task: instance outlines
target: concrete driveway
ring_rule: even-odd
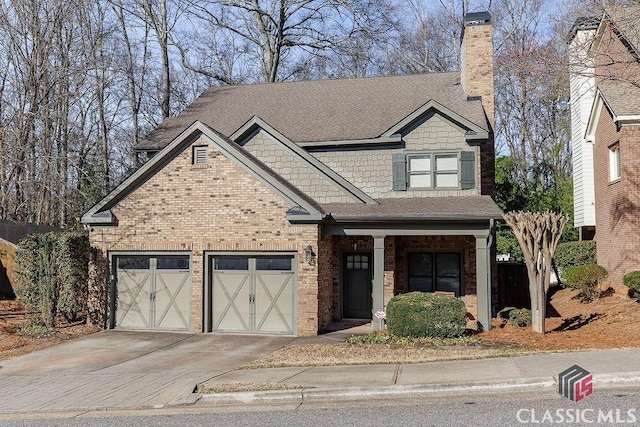
[[[118,408],[156,407],[188,402],[195,385],[229,371],[278,349],[292,341],[293,337],[151,332],[105,331],[81,339],[12,359],[0,362],[0,412],[26,412],[42,410],[64,410]]]

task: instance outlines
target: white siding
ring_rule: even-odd
[[[593,68],[587,57],[587,51],[596,30],[582,30],[577,32],[570,45],[571,70],[570,81],[571,118],[573,175],[574,195],[574,223],[575,227],[590,226],[595,226],[595,206],[593,152],[593,143],[584,140],[587,123],[595,97],[595,81]]]

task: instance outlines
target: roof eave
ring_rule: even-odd
[[[493,220],[497,220],[502,219],[502,214],[497,214],[485,215],[433,215],[429,216],[421,215],[409,216],[411,215],[397,216],[375,215],[342,215],[330,214],[330,217],[337,223],[362,222],[416,222],[435,221],[458,222],[473,222]]]
[[[378,145],[402,143],[402,136],[399,134],[394,134],[392,135],[388,135],[372,138],[368,138],[348,140],[322,141],[304,141],[295,143],[300,147],[307,148],[334,147],[355,146]]]

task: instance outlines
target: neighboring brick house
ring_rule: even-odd
[[[492,198],[494,177],[492,27],[489,13],[467,14],[463,51],[464,71],[404,76],[211,87],[176,118],[168,119],[136,148],[150,160],[83,216],[93,247],[89,304],[91,322],[117,328],[314,335],[342,319],[370,319],[396,294],[409,291],[445,292],[463,298],[472,317],[487,330],[491,325],[495,264],[492,260],[493,222],[502,215]]]
[[[640,241],[637,236],[640,229],[640,52],[640,6],[619,8],[610,9],[599,19],[580,20],[574,28],[572,43],[573,57],[582,59],[573,65],[573,79],[579,78],[587,83],[582,88],[572,85],[572,104],[582,103],[582,119],[573,116],[574,144],[577,136],[582,145],[592,152],[593,161],[591,174],[595,219],[595,237],[597,249],[597,262],[608,270],[610,284],[619,284],[626,273],[640,269]]]

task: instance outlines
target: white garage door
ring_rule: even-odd
[[[211,276],[212,326],[211,330],[216,332],[283,334],[293,334],[295,330],[296,279],[293,256],[226,256],[212,258],[210,266]]]
[[[119,256],[115,258],[116,273],[115,302],[115,327],[125,329],[168,330],[189,330],[191,305],[191,277],[190,260],[188,256]]]

